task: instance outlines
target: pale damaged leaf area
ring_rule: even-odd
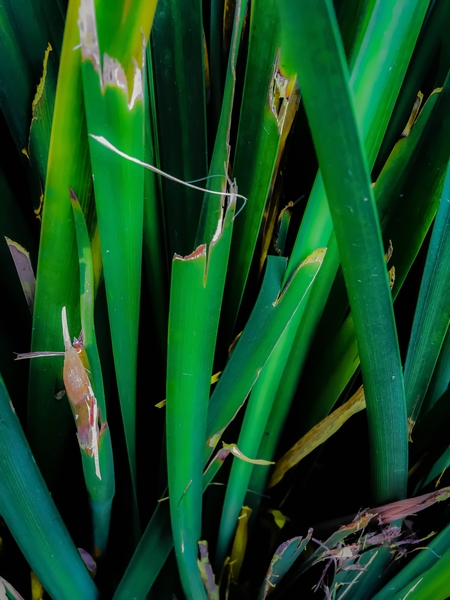
[[[294,272],[291,278],[287,282],[283,289],[280,292],[277,298],[273,304],[275,306],[281,302],[295,276],[296,276],[297,272],[305,266],[310,264],[317,263],[321,266],[325,257],[328,248],[318,248],[309,255],[299,266]]]
[[[253,459],[249,458],[242,453],[238,448],[236,444],[227,444],[222,441],[223,449],[228,450],[236,457],[245,462],[256,465],[265,466],[269,466],[276,463],[272,462],[274,461],[269,461],[261,459]]]
[[[243,506],[238,519],[236,532],[230,556],[225,559],[221,575],[221,585],[225,577],[226,579],[226,585],[227,593],[228,595],[231,583],[237,583],[238,582],[247,547],[248,537],[248,522],[253,510],[247,506]]]
[[[200,559],[197,559],[198,566],[203,583],[207,592],[208,600],[219,600],[219,589],[215,582],[214,574],[212,568],[209,557],[208,550],[208,545],[207,541],[202,540],[198,542],[200,555]]]
[[[134,69],[131,95],[129,92],[129,84],[123,66],[114,58],[105,53],[103,55],[103,68],[101,61],[96,20],[94,0],[82,0],[80,5],[78,25],[80,36],[80,43],[83,60],[90,60],[99,76],[102,93],[108,85],[122,89],[128,101],[128,109],[132,110],[137,100],[143,101],[143,95],[142,72],[144,65],[138,66],[136,59],[133,56],[133,63]]]
[[[33,313],[34,302],[36,283],[35,277],[29,253],[25,248],[18,243],[5,236],[5,240],[8,245],[25,297],[31,314]]]
[[[17,600],[24,600],[22,596],[18,593],[12,585],[7,582],[4,578],[0,577],[0,600],[10,600],[11,597]],[[8,591],[9,597],[7,594]]]
[[[283,577],[300,555],[306,547],[312,536],[313,530],[309,529],[307,536],[303,538],[299,536],[282,543],[275,552],[268,569],[258,596],[258,600],[264,600],[272,593],[273,593]]]
[[[67,323],[66,308],[62,307],[62,324],[65,352],[58,352],[46,351],[18,354],[16,360],[53,356],[64,356],[64,364],[63,377],[66,390],[73,412],[77,429],[77,436],[81,448],[94,458],[96,476],[101,480],[99,457],[99,441],[102,431],[107,427],[106,423],[101,424],[98,404],[85,368],[79,354],[83,349],[83,336],[74,341],[74,347],[71,342]],[[63,396],[58,393],[55,398],[59,399]]]
[[[64,382],[69,400],[73,409],[79,442],[82,449],[88,452],[94,458],[96,476],[101,479],[99,460],[99,437],[100,437],[98,404],[85,369],[76,349],[72,346],[67,324],[66,310],[63,306],[62,315],[63,336],[65,348],[64,371]]]
[[[361,386],[355,394],[343,405],[334,411],[319,423],[306,434],[282,457],[277,462],[272,474],[268,487],[271,488],[281,481],[287,471],[296,465],[307,455],[337,432],[344,423],[353,415],[365,408],[365,400],[363,386]]]

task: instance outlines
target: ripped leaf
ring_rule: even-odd
[[[377,508],[371,509],[368,512],[375,514],[380,524],[384,524],[393,522],[399,519],[402,519],[426,509],[438,502],[447,501],[450,497],[450,487],[445,487],[417,497],[410,498],[387,504]]]
[[[286,266],[286,259],[279,257],[269,257],[263,284],[253,311],[212,395],[208,411],[207,435],[208,439],[205,455],[205,462],[217,444],[224,430],[237,413],[247,397],[285,328],[298,309],[302,310],[312,284],[320,268],[327,249],[319,249],[306,259],[294,273],[285,288],[280,287]]]
[[[74,415],[78,438],[81,448],[94,458],[96,476],[101,480],[98,445],[99,446],[100,431],[99,426],[100,418],[97,401],[91,386],[88,375],[76,349],[72,346],[67,324],[66,310],[63,306],[62,313],[63,335],[65,348],[64,371],[64,382],[66,390]]]
[[[4,578],[0,577],[0,600],[12,600],[10,599],[18,600],[24,600],[22,596],[18,593],[12,585],[7,582]]]
[[[30,259],[30,254],[25,248],[18,243],[5,236],[5,239],[7,243],[18,274],[21,285],[31,314],[33,314],[34,302],[36,283],[34,272]]]
[[[214,574],[212,568],[209,557],[208,550],[208,543],[202,539],[198,544],[200,555],[200,559],[197,559],[198,566],[207,594],[208,600],[219,600],[219,589],[215,582]]]
[[[55,102],[57,74],[58,68],[57,59],[50,43],[48,43],[44,56],[43,63],[43,71],[32,105],[32,117],[29,136],[28,155],[32,166],[35,167],[43,184],[46,179],[47,165],[49,153],[52,122]]]
[[[136,544],[140,536],[140,528],[137,502],[136,461],[136,385],[142,257],[144,190],[144,173],[142,168],[120,157],[89,137],[93,180],[115,369],[132,485],[132,502],[133,536]],[[81,62],[84,102],[88,133],[103,136],[116,146],[120,145],[125,154],[144,160],[144,113],[143,74],[145,66],[145,49],[149,36],[157,1],[144,2],[140,0],[129,5],[123,0],[108,1],[81,0],[78,6],[78,28],[79,42],[76,51]]]
[[[166,400],[166,434],[169,498],[175,550],[181,579],[186,596],[195,600],[205,598],[205,591],[197,566],[197,541],[201,536],[201,527],[204,459],[203,454],[216,340],[236,203],[235,187],[230,188],[231,200],[226,199],[216,222],[214,234],[208,245],[204,243],[188,256],[175,255],[172,262],[171,291],[170,295]]]
[[[236,444],[227,444],[224,442],[222,442],[223,448],[230,451],[233,455],[243,461],[254,465],[269,466],[276,463],[272,462],[274,461],[269,461],[261,459],[253,459],[249,458],[242,453],[238,448]]]
[[[245,553],[247,548],[248,534],[248,524],[252,511],[249,507],[243,505],[238,521],[237,528],[231,552],[229,564],[231,568],[231,579],[234,583],[238,581],[243,562],[245,557]]]
[[[312,536],[313,530],[310,529],[306,537],[296,537],[281,544],[277,549],[272,558],[266,575],[258,596],[258,600],[264,600],[274,592],[281,580],[306,547]]]
[[[289,450],[277,461],[272,473],[268,486],[270,488],[274,486],[280,482],[287,471],[295,466],[307,455],[337,432],[344,423],[353,415],[365,408],[365,400],[363,386],[361,386],[355,394],[344,404],[333,412],[319,423],[304,436]]]
[[[94,549],[96,557],[102,556],[106,552],[109,534],[112,503],[115,492],[115,484],[114,465],[110,430],[107,424],[106,404],[102,370],[97,343],[94,319],[94,300],[96,289],[96,281],[93,257],[93,253],[85,220],[82,210],[74,191],[70,188],[70,194],[76,233],[79,262],[80,284],[80,314],[83,337],[80,358],[89,376],[92,392],[95,402],[91,401],[91,411],[98,412],[98,420],[99,435],[97,447],[92,439],[88,444],[94,444],[93,452],[95,457],[98,451],[98,464],[93,464],[89,453],[82,452],[83,469],[86,485],[90,498],[94,535]],[[90,424],[95,437],[97,434],[95,421]],[[97,471],[102,473],[102,479],[98,480]]]

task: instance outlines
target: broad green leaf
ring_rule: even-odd
[[[112,153],[90,136],[89,139],[104,272],[115,367],[132,481],[135,538],[138,536],[138,524],[136,486],[136,380],[143,223],[144,174],[142,168]],[[78,23],[82,62],[83,87],[89,133],[102,136],[128,154],[140,160],[144,159],[144,101],[142,83],[145,54],[143,43],[148,39],[155,7],[155,1],[148,6],[143,2],[127,4],[119,0],[112,6],[104,2],[94,4],[93,0],[81,0]]]
[[[406,396],[408,416],[414,419],[419,412],[447,332],[450,320],[450,168],[447,168],[447,173],[442,191],[440,204],[433,228],[413,324],[404,371]]]
[[[448,110],[447,94],[433,94],[426,104],[409,137],[403,139],[398,142],[375,185],[374,192],[377,198],[385,243],[385,248],[391,239],[394,247],[392,261],[396,268],[396,278],[392,292],[395,299],[424,240],[433,218],[440,198],[448,157],[446,121],[444,117]],[[358,366],[359,358],[351,314],[346,320],[331,343],[326,343],[326,337],[321,336],[319,352],[323,353],[325,347],[330,360],[320,366],[321,380],[311,376],[304,392],[315,398],[303,425],[306,431],[322,419],[336,401]],[[310,361],[314,371],[314,360]]]
[[[260,375],[261,371],[277,344],[284,330],[297,311],[304,309],[304,302],[322,263],[326,250],[318,249],[300,265],[291,280],[282,288],[281,281],[286,265],[285,259],[277,257],[269,257],[262,287],[251,316],[212,395],[208,411],[206,461],[216,446],[224,430],[235,416]]]
[[[197,543],[201,536],[203,453],[215,346],[235,209],[235,198],[232,197],[219,219],[215,235],[208,246],[204,244],[198,247],[195,252],[185,257],[175,255],[172,268],[171,297],[169,317],[169,329],[166,416],[169,495],[174,543],[181,578],[186,596],[194,599],[206,597],[197,564],[198,548]]]
[[[166,172],[184,181],[192,181],[207,176],[207,163],[206,103],[202,14],[202,6],[199,0],[181,3],[175,0],[159,0],[151,37],[152,50],[160,167]],[[187,256],[201,243],[208,241],[212,236],[207,236],[195,245],[195,240],[202,203],[202,194],[168,181],[162,181],[162,190],[168,254],[171,260],[174,253]]]
[[[279,584],[282,578],[305,549],[311,538],[312,530],[310,530],[305,538],[300,537],[296,537],[285,542],[278,547],[271,561],[266,575],[258,596],[258,600],[265,600]]]
[[[96,472],[95,460],[82,451],[83,465],[86,483],[89,495],[93,521],[93,541],[96,557],[101,556],[105,553],[108,541],[112,502],[115,490],[114,468],[110,432],[107,421],[106,406],[100,360],[97,345],[94,324],[94,293],[95,287],[91,248],[87,228],[79,202],[73,194],[72,201],[72,207],[74,216],[80,267],[80,313],[83,336],[83,346],[87,360],[86,367],[95,396],[98,408],[98,417],[100,432],[100,437],[98,441],[99,467],[101,480]]]
[[[69,188],[73,189],[84,207],[90,195],[90,166],[82,101],[80,62],[80,52],[72,50],[79,42],[77,27],[77,4],[74,0],[69,6],[55,104],[46,181],[38,266],[36,280],[36,292],[33,319],[32,351],[61,351],[63,344],[61,329],[61,308],[66,305],[69,318],[69,330],[80,331],[79,316],[80,297],[79,288],[78,261]],[[56,399],[55,395],[63,389],[62,376],[62,360],[57,358],[37,358],[30,362],[28,425],[29,441],[37,461],[47,482],[52,485],[63,456],[62,450],[70,425],[70,412],[66,402]]]
[[[297,107],[298,96],[295,86],[295,78],[290,78],[282,70],[279,60],[281,37],[277,3],[272,1],[263,3],[253,2],[251,11],[249,41],[249,50],[246,63],[246,73],[238,129],[233,171],[240,193],[247,197],[248,201],[243,207],[236,220],[230,259],[230,268],[227,281],[224,323],[228,330],[233,327],[241,301],[254,253],[265,207],[272,191],[273,183],[279,161],[279,152],[282,135],[288,134],[292,119],[286,118],[291,103]]]
[[[433,566],[416,577],[401,590],[389,597],[393,600],[402,600],[407,597],[410,600],[446,600],[450,594],[450,580],[448,575],[450,564],[450,550],[447,550]]]
[[[363,378],[372,449],[374,494],[379,501],[403,498],[406,491],[407,463],[407,431],[403,377],[390,291],[386,270],[379,222],[369,178],[367,161],[361,142],[350,92],[344,54],[331,3],[324,0],[318,3],[306,2],[294,9],[283,2],[282,19],[290,45],[290,59],[297,73],[327,195],[354,321]]]
[[[396,576],[395,576],[374,596],[374,600],[391,600],[397,592],[408,586],[417,578],[434,566],[449,549],[450,543],[450,539],[449,535],[450,527],[448,524],[436,537],[426,544],[426,547],[419,551],[408,564],[403,567]]]
[[[55,598],[71,598],[83,600],[99,598],[99,593],[74,544],[59,514],[33,457],[2,379],[0,376],[0,426],[1,430],[0,443],[0,513],[28,562],[49,594]]]

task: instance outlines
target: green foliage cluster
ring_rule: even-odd
[[[188,0],[34,0],[6,0],[0,7],[0,123],[4,151],[0,168],[0,197],[2,309],[0,328],[0,598],[159,599],[173,597],[195,600],[288,598],[321,594],[325,599],[434,600],[449,598],[450,516],[446,507],[450,442],[448,435],[450,364],[450,8],[447,2],[428,0]],[[61,317],[64,306],[76,353],[64,343]],[[292,446],[293,462],[279,461]]]

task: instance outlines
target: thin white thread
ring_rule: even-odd
[[[106,147],[120,156],[128,160],[146,168],[168,179],[190,188],[206,193],[222,196],[226,196],[240,198],[244,200],[244,204],[238,212],[234,215],[234,219],[244,207],[247,201],[246,197],[235,192],[222,192],[210,190],[197,186],[179,179],[169,174],[168,174],[154,166],[143,162],[138,159],[128,155],[117,148],[102,136],[99,136],[89,133],[90,136],[102,145]]]
[[[207,180],[211,178],[216,178],[218,177],[225,178],[225,175],[222,175],[217,174],[213,175],[210,175],[200,178],[193,180],[188,181],[187,183],[191,183],[190,184],[198,182]]]

